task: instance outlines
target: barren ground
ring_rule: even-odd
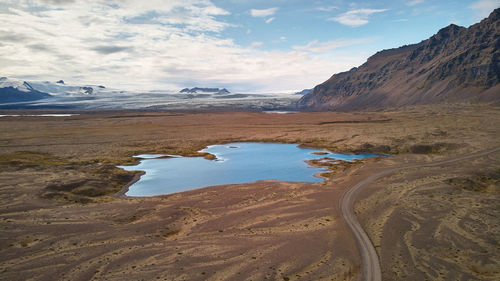
[[[353,280],[360,277],[360,262],[354,240],[339,216],[338,201],[344,191],[371,173],[406,163],[433,161],[498,146],[500,113],[496,107],[420,107],[397,112],[272,114],[240,112],[198,113],[133,112],[83,113],[69,117],[0,117],[0,280],[86,280],[90,279],[103,280]],[[379,180],[363,192],[355,209],[363,225],[376,245],[381,258],[384,280],[441,280],[457,279],[498,280],[500,272],[498,210],[500,153],[439,168],[429,168],[400,172]],[[132,164],[135,160],[130,156],[141,153],[160,153],[197,155],[196,151],[209,144],[239,141],[268,141],[296,143],[341,152],[364,151],[391,153],[393,157],[372,159],[351,165],[345,164],[333,170],[325,183],[293,183],[266,181],[239,185],[211,187],[171,195],[146,198],[111,198],[135,175],[115,168],[115,164]]]

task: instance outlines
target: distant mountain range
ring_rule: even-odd
[[[4,77],[0,77],[0,103],[11,103],[33,101],[49,98],[56,96],[61,97],[71,97],[88,96],[96,94],[103,91],[104,86],[78,86],[66,85],[62,79],[54,83],[49,81],[37,82],[29,82],[17,79]]]
[[[0,81],[0,109],[48,109],[52,108],[63,109],[136,109],[159,110],[235,110],[289,110],[294,109],[300,96],[289,94],[264,94],[230,93],[227,89],[211,88],[197,88],[185,89],[181,92],[164,90],[158,91],[127,91],[93,85],[80,86],[67,84],[62,79],[56,82],[42,81],[25,81],[17,79],[2,77]]]
[[[490,102],[500,103],[500,21],[500,8],[493,11],[489,17],[476,24],[466,28],[452,24],[442,29],[432,37],[419,43],[382,51],[375,54],[359,67],[346,72],[336,74],[322,84],[316,86],[311,93],[304,96],[298,102],[298,108],[309,110],[352,110],[394,107],[422,104],[467,102],[473,103]]]
[[[217,88],[203,88],[196,87],[189,89],[190,88],[185,88],[180,91],[180,93],[187,93],[194,94],[203,93],[222,94],[230,94],[230,92],[225,88],[221,89]]]
[[[51,95],[37,90],[33,88],[30,84],[24,81],[15,80],[9,79],[5,77],[0,77],[0,103],[22,102],[38,100],[51,97]]]

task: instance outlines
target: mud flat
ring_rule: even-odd
[[[354,280],[360,277],[361,267],[354,240],[339,216],[338,200],[348,187],[377,171],[408,163],[440,160],[454,155],[484,150],[498,145],[500,111],[495,107],[414,107],[398,112],[268,114],[243,112],[187,113],[149,112],[76,112],[76,116],[39,118],[24,116],[0,117],[0,279],[9,280],[29,279],[52,280],[56,276],[63,280],[115,279],[212,280]],[[406,280],[460,278],[495,279],[499,263],[497,254],[498,234],[498,192],[494,174],[499,168],[498,153],[466,163],[404,172],[382,179],[361,194],[355,210],[380,252],[383,273],[387,280]],[[299,143],[306,147],[324,148],[330,151],[392,153],[393,157],[366,160],[334,169],[324,183],[293,183],[270,181],[206,188],[164,196],[141,198],[116,198],[112,197],[137,175],[114,167],[137,162],[133,155],[153,153],[175,155],[201,155],[197,151],[208,145],[244,141]],[[0,114],[37,114],[30,112],[9,112]]]

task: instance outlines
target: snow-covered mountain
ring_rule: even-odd
[[[24,92],[28,92],[36,90],[28,83],[24,81],[5,77],[0,77],[0,88],[6,88],[11,87],[18,90],[19,91]]]
[[[75,96],[86,95],[94,95],[99,93],[113,91],[102,86],[92,85],[86,85],[82,86],[78,85],[69,85],[60,80],[56,82],[44,81],[25,81],[13,78],[1,77],[0,80],[0,88],[12,87],[17,90],[25,92],[36,91],[49,94],[53,96],[70,96],[77,95]]]
[[[0,109],[60,108],[73,109],[128,109],[191,110],[236,109],[267,110],[286,110],[293,109],[295,102],[300,97],[296,95],[231,93],[227,89],[213,88],[193,88],[178,92],[166,90],[154,91],[126,91],[93,85],[70,85],[61,80],[56,82],[42,81],[25,81],[2,77],[0,81]]]
[[[43,92],[51,94],[56,96],[61,95],[70,95],[68,96],[77,95],[92,95],[107,91],[104,86],[86,85],[85,86],[69,85],[66,84],[61,80],[54,83],[54,82],[45,81],[39,82],[29,82],[32,87],[37,90]]]
[[[33,101],[51,97],[51,95],[45,92],[39,91],[32,87],[32,85],[25,81],[14,79],[10,79],[6,77],[0,77],[0,103],[11,103],[20,102]]]
[[[221,89],[217,88],[205,88],[196,87],[189,89],[190,88],[185,88],[180,91],[180,93],[198,94],[202,93],[203,94],[230,94],[230,92],[225,88]]]

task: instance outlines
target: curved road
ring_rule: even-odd
[[[372,175],[365,179],[359,182],[342,195],[340,200],[341,214],[347,224],[353,233],[357,242],[362,261],[363,269],[363,280],[370,281],[382,281],[379,259],[374,247],[370,239],[357,220],[353,212],[353,205],[356,193],[365,186],[377,179],[397,171],[414,168],[439,166],[464,160],[484,156],[500,150],[500,146],[493,149],[447,160],[431,163],[420,164],[395,168],[387,169]]]

